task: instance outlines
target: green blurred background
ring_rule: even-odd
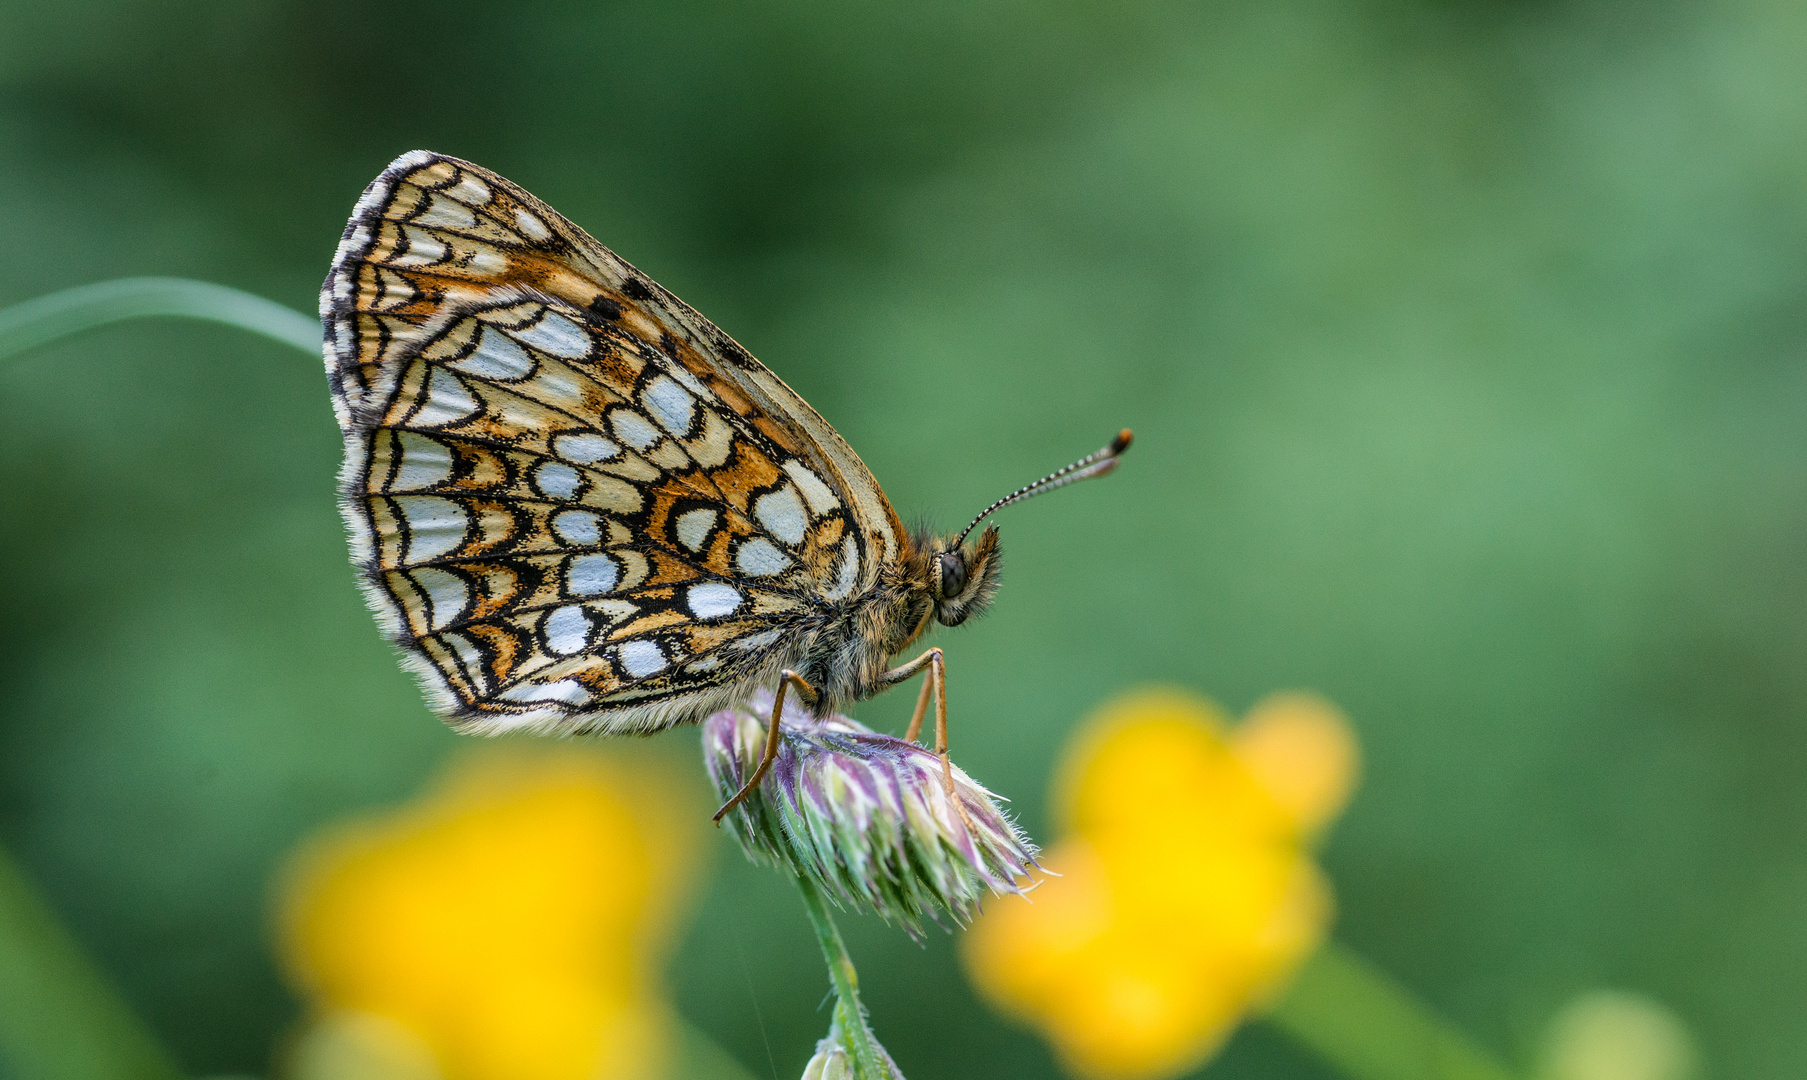
[[[397,152],[421,146],[477,160],[529,188],[731,331],[838,425],[901,509],[958,524],[985,501],[1132,426],[1139,444],[1116,478],[1007,512],[1008,578],[994,616],[938,639],[949,650],[956,755],[1047,839],[1046,779],[1068,729],[1107,694],[1149,680],[1181,682],[1240,710],[1271,689],[1315,687],[1351,712],[1368,754],[1365,784],[1324,856],[1340,892],[1339,934],[1509,1061],[1527,1061],[1550,1014],[1575,992],[1604,984],[1652,995],[1691,1025],[1713,1078],[1807,1075],[1807,205],[1807,8],[1795,2],[1123,2],[849,4],[103,3],[6,1],[0,22],[0,304],[123,274],[185,274],[255,291],[307,311],[357,193]],[[0,835],[188,1070],[261,1072],[297,1014],[267,944],[269,875],[299,837],[346,812],[406,798],[456,749],[380,641],[353,585],[331,487],[340,452],[320,367],[278,345],[200,323],[135,323],[57,345],[1,370]],[[709,889],[670,976],[681,1010],[759,1074],[795,1075],[826,1022],[821,962],[791,888],[715,837]],[[922,948],[871,920],[847,920],[878,1031],[911,1078],[1049,1076],[1047,1051],[973,1002],[945,935]],[[1330,1073],[1259,1025],[1243,1031],[1205,1077],[1320,1078]],[[900,724],[908,693],[859,712],[874,725]],[[692,769],[693,734],[660,739]]]

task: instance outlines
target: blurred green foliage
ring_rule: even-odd
[[[1368,780],[1327,854],[1343,906],[1339,934],[1490,1046],[1523,1062],[1555,1007],[1580,989],[1620,985],[1664,1000],[1695,1028],[1711,1075],[1780,1080],[1807,1066],[1807,235],[1807,8],[1790,2],[1110,2],[853,4],[116,3],[10,0],[0,23],[0,303],[130,273],[186,275],[238,285],[308,311],[355,195],[395,154],[418,145],[474,159],[525,185],[715,319],[807,396],[863,454],[901,511],[956,519],[1128,424],[1139,444],[1116,478],[1007,512],[1008,580],[994,617],[947,635],[956,755],[1046,835],[1045,780],[1066,729],[1105,694],[1146,679],[1184,682],[1239,709],[1271,689],[1312,686],[1348,709],[1366,742]],[[0,373],[0,549],[8,584],[0,614],[0,835],[189,1070],[260,1071],[295,1013],[265,943],[268,876],[298,836],[347,811],[404,797],[456,748],[393,663],[355,592],[331,495],[339,447],[319,366],[241,332],[183,323],[118,327],[42,351]],[[746,866],[721,838],[717,872],[671,979],[685,1014],[759,1072],[795,1075],[825,1024],[821,965],[788,882]],[[1048,1076],[1046,1051],[972,1002],[943,938],[920,950],[890,929],[854,919],[848,930],[879,1033],[911,1078]],[[1205,1075],[1307,1079],[1328,1075],[1281,1038],[1252,1028]],[[868,722],[902,725],[906,695],[862,710]],[[688,760],[691,734],[660,739]]]

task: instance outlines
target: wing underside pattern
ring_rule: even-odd
[[[397,160],[361,199],[321,296],[329,379],[348,450],[341,499],[372,605],[452,720],[479,730],[644,731],[695,718],[785,662],[787,632],[866,588],[899,542],[895,515],[858,459],[805,403],[710,324],[525,192],[477,167],[418,151]]]

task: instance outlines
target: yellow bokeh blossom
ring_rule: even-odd
[[[1181,1075],[1207,1060],[1250,1009],[1271,997],[1325,937],[1332,909],[1329,885],[1310,857],[1309,843],[1345,804],[1357,774],[1357,748],[1346,722],[1332,705],[1310,694],[1276,695],[1259,704],[1234,728],[1210,702],[1180,691],[1150,690],[1122,697],[1102,707],[1074,739],[1055,785],[1054,800],[1064,836],[1042,859],[1051,874],[1028,898],[995,901],[963,939],[963,958],[974,984],[996,1007],[1042,1030],[1069,1073],[1094,1080],[1150,1080]]]
[[[431,794],[396,812],[334,828],[306,845],[284,878],[278,912],[281,959],[313,1012],[289,1064],[296,1077],[379,1076],[450,1080],[653,1080],[667,1072],[674,1020],[658,988],[659,961],[671,938],[696,846],[691,826],[700,805],[656,767],[627,768],[584,747],[493,748],[464,760]]]

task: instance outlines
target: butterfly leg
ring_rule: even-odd
[[[917,741],[932,697],[935,707],[936,735],[935,752],[943,763],[944,787],[951,796],[955,792],[948,746],[947,726],[945,661],[940,648],[931,648],[914,660],[886,672],[882,678],[885,685],[894,685],[907,679],[926,668],[928,673],[904,738],[909,741]]]
[[[906,741],[914,742],[918,739],[923,721],[929,706],[934,685],[933,676],[924,679],[912,716],[904,737]]]
[[[780,721],[787,691],[793,683],[798,687],[800,696],[807,695],[805,701],[817,697],[815,688],[794,671],[786,669],[781,674],[776,692],[764,750],[761,759],[753,773],[737,793],[715,812],[712,820],[718,825],[724,816],[756,790],[775,758],[780,744]]]

